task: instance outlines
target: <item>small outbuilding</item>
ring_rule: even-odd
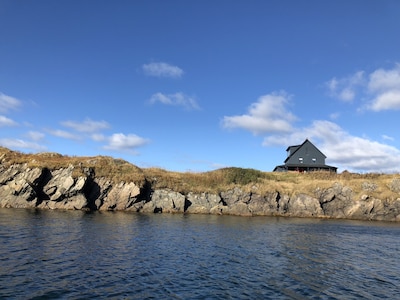
[[[324,171],[337,172],[337,167],[326,165],[325,162],[326,156],[313,144],[307,139],[300,145],[289,146],[286,150],[287,152],[287,157],[284,165],[280,165],[275,167],[274,171],[280,172],[293,171],[303,172],[314,171]]]

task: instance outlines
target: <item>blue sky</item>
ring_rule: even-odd
[[[358,172],[400,172],[400,38],[400,2],[396,0],[280,1],[223,1],[142,1],[62,0],[56,1],[0,0],[0,145],[26,153],[53,152],[74,156],[106,155],[124,159],[140,167],[159,167],[173,171],[205,171],[231,166],[270,171],[286,159],[286,146],[300,144],[308,137],[327,157],[327,163],[343,170]]]

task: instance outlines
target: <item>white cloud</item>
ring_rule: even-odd
[[[90,139],[95,142],[107,144],[102,147],[107,150],[128,152],[136,154],[135,149],[149,142],[148,140],[133,134],[126,135],[122,133],[116,133],[110,136],[107,136],[98,131],[109,128],[110,126],[106,121],[94,121],[90,119],[86,119],[84,122],[66,121],[61,123],[61,124],[74,130],[74,132],[72,132],[61,130],[48,130],[48,132],[54,136],[77,141],[81,141],[84,139]]]
[[[222,123],[223,127],[228,128],[241,128],[249,131],[255,134],[289,132],[293,130],[291,123],[297,119],[291,112],[287,110],[287,106],[289,103],[290,96],[283,92],[279,93],[274,93],[262,96],[258,100],[258,101],[250,105],[247,114],[232,116],[224,116]]]
[[[36,141],[40,141],[44,139],[45,136],[46,135],[40,132],[34,131],[30,131],[25,135],[31,140]]]
[[[16,126],[17,124],[16,122],[11,119],[4,116],[0,115],[0,127],[11,126]]]
[[[38,151],[42,151],[46,150],[46,147],[41,144],[40,144],[33,142],[29,142],[19,139],[13,139],[3,138],[5,139],[0,139],[0,145],[1,145],[10,149],[21,149]]]
[[[400,65],[398,64],[391,70],[389,70],[379,69],[371,73],[369,77],[368,88],[372,91],[377,91],[398,90],[400,87],[399,88],[400,78]]]
[[[359,71],[354,74],[348,77],[340,79],[334,78],[327,82],[326,81],[326,86],[328,89],[330,96],[337,98],[345,102],[351,102],[353,101],[360,86],[362,86],[365,84],[364,71]]]
[[[155,62],[153,63],[145,64],[141,67],[146,75],[151,76],[160,77],[179,78],[184,74],[183,70],[176,66],[171,65],[163,62]]]
[[[399,110],[400,108],[400,90],[398,91],[391,91],[383,93],[378,94],[371,102],[367,107],[368,108],[374,111],[391,110]]]
[[[111,126],[105,121],[94,121],[90,119],[87,119],[82,122],[70,121],[65,121],[61,123],[63,126],[71,128],[78,132],[91,133],[101,130],[106,129],[107,129]]]
[[[21,105],[21,101],[17,99],[10,96],[4,94],[0,92],[0,112],[5,113],[9,111],[9,110],[16,109]]]
[[[67,139],[76,140],[81,140],[81,136],[79,136],[63,130],[54,130],[51,129],[47,130],[50,134],[54,136],[63,138]]]
[[[300,128],[290,134],[284,135],[274,135],[265,138],[263,145],[267,146],[274,145],[281,145],[285,147],[301,143],[308,137],[327,157],[327,163],[332,165],[339,166],[340,168],[358,172],[400,172],[400,150],[392,146],[374,141],[366,138],[354,136],[345,131],[338,125],[329,121],[314,121],[311,126],[304,128]]]
[[[370,74],[369,78],[368,87],[368,91],[373,95],[371,100],[367,107],[369,109],[374,111],[391,110],[400,110],[400,65],[396,65],[396,67],[390,70],[379,69]]]
[[[191,97],[179,92],[179,93],[172,94],[166,95],[161,93],[157,93],[152,95],[149,101],[152,105],[153,104],[158,102],[166,105],[177,106],[181,106],[185,108],[186,109],[191,110],[195,109],[196,110],[200,109],[200,108],[196,101],[193,97]]]
[[[91,139],[97,142],[101,142],[107,139],[103,134],[94,133],[96,134],[92,134],[91,137]]]
[[[103,147],[108,150],[119,151],[126,151],[134,153],[136,153],[135,149],[148,143],[150,141],[146,139],[138,136],[134,134],[130,134],[126,135],[122,133],[116,133],[109,137],[108,140],[109,144]]]
[[[350,76],[340,79],[334,78],[325,83],[330,95],[331,96],[346,102],[351,102],[359,95],[362,100],[367,99],[368,102],[362,106],[360,110],[366,109],[378,112],[385,110],[400,110],[400,64],[397,64],[393,69],[378,69],[366,75],[364,71],[360,71]]]
[[[386,135],[382,135],[382,138],[385,140],[394,141],[394,138],[390,136]]]
[[[339,83],[337,79],[335,77],[333,78],[329,81],[325,83],[325,84],[329,91],[333,94],[337,91]]]
[[[347,87],[349,88],[345,88],[340,92],[339,97],[341,99],[346,102],[354,101],[353,100],[355,96],[355,92],[354,89]]]

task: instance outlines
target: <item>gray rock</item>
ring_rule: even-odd
[[[277,192],[270,192],[263,196],[258,194],[253,194],[251,195],[251,199],[248,205],[249,210],[252,214],[253,215],[277,215],[279,211],[279,202],[281,195]]]
[[[245,203],[249,203],[251,197],[251,193],[245,192],[243,192],[240,188],[236,187],[235,188],[227,191],[223,192],[220,193],[221,200],[229,206],[232,206],[239,202]]]
[[[394,178],[391,182],[389,186],[389,187],[391,191],[399,193],[400,191],[400,178]]]
[[[362,190],[371,192],[375,191],[378,187],[378,185],[376,183],[372,182],[363,182],[361,186]]]
[[[37,198],[37,194],[35,188],[35,183],[40,177],[42,173],[41,169],[37,168],[31,169],[26,167],[26,165],[12,165],[8,170],[3,170],[0,174],[0,207],[7,207],[30,208],[36,206]]]
[[[288,211],[287,209],[288,214],[297,216],[302,217],[320,217],[324,216],[324,212],[323,211],[320,203],[318,199],[312,197],[304,194],[300,194],[298,195],[293,197],[290,201],[290,205],[288,205]]]
[[[155,190],[151,198],[151,200],[143,205],[142,212],[153,212],[158,213],[156,212],[177,213],[183,213],[185,206],[185,196],[180,193],[172,191],[168,189]]]
[[[203,193],[197,194],[190,192],[189,192],[186,198],[185,203],[186,212],[191,213],[204,213],[206,214],[211,213],[212,209],[217,207],[220,205],[221,199],[219,195],[207,193]]]
[[[137,210],[137,208],[133,206],[136,201],[138,196],[140,193],[140,188],[132,182],[128,183],[120,182],[118,185],[112,186],[106,196],[104,197],[102,205],[99,210]]]
[[[260,215],[271,216],[282,216],[313,217],[400,221],[400,198],[395,197],[378,199],[374,196],[379,186],[372,181],[366,181],[361,184],[362,195],[356,194],[348,187],[338,182],[333,183],[330,188],[317,188],[312,195],[301,193],[285,194],[278,191],[271,191],[261,194],[257,187],[252,188],[251,192],[247,192],[238,187],[217,194],[207,193],[194,193],[190,192],[186,195],[167,189],[157,189],[153,191],[150,182],[139,186],[132,182],[121,182],[116,184],[106,177],[98,178],[92,168],[82,168],[79,177],[73,177],[74,166],[52,170],[41,168],[30,168],[25,164],[15,164],[8,167],[0,163],[0,207],[15,208],[24,208],[98,210],[127,210],[141,212],[194,213],[226,214],[248,216]],[[395,193],[400,193],[400,178],[394,178],[386,187]]]

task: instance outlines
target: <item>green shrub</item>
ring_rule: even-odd
[[[242,168],[232,167],[231,168],[227,168],[223,169],[223,172],[226,173],[226,184],[231,184],[246,185],[251,183],[255,183],[259,182],[260,179],[265,178],[265,174],[262,172],[258,170],[246,168]]]

